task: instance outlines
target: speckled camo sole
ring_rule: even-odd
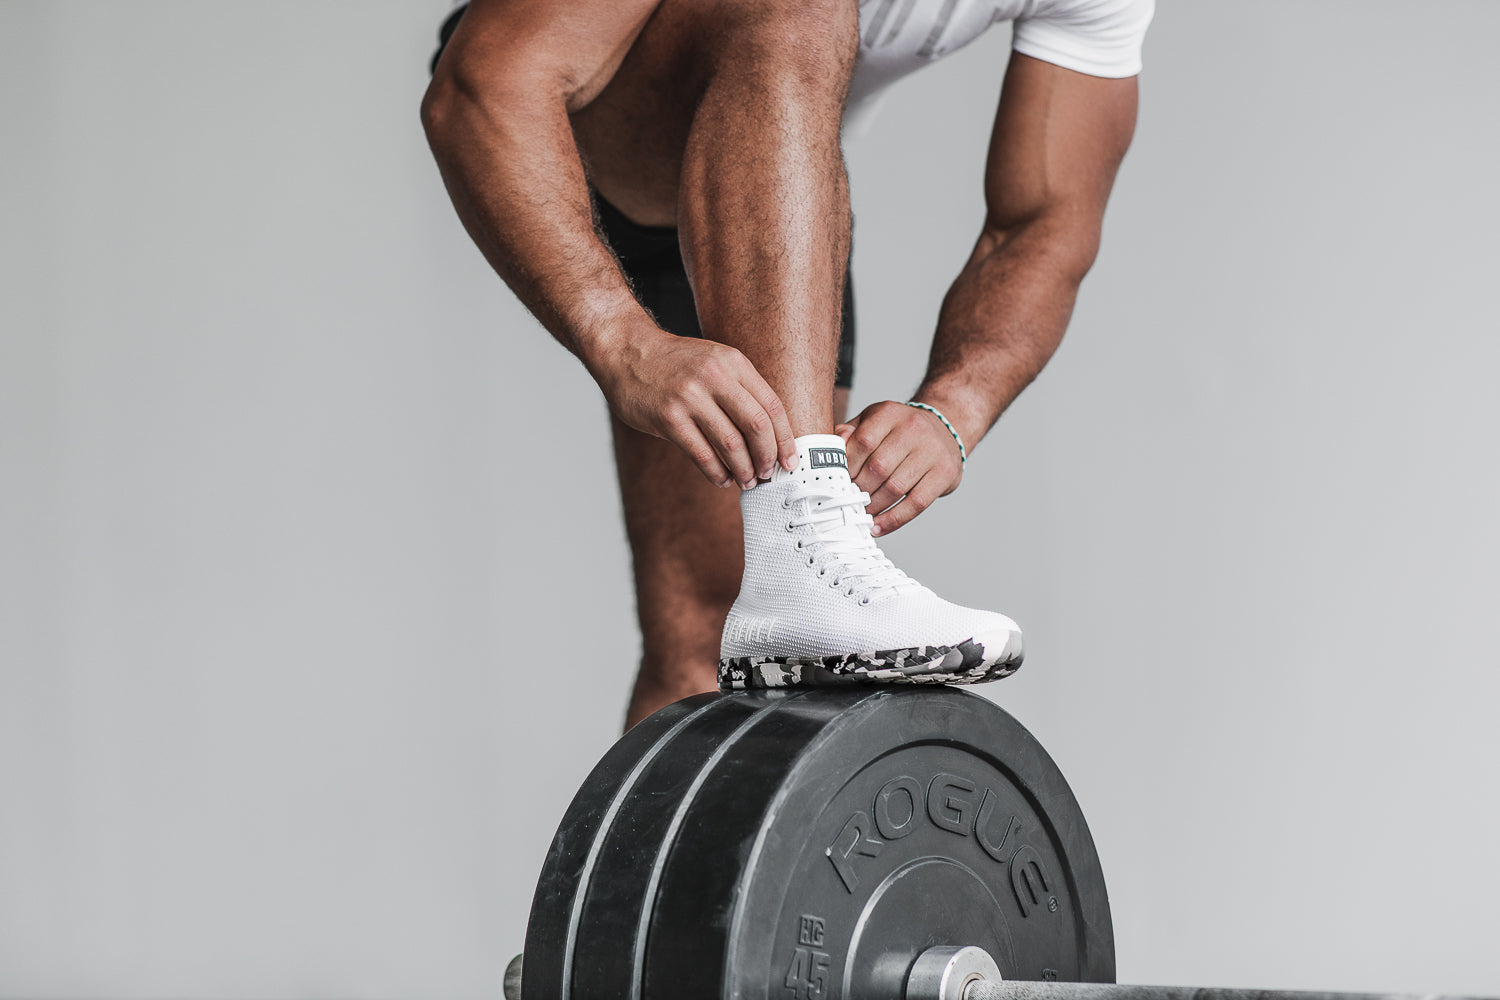
[[[999,645],[973,638],[952,646],[936,645],[874,652],[810,657],[749,656],[720,659],[717,679],[721,691],[811,686],[837,686],[855,684],[976,684],[1002,679],[1016,672],[1024,658],[1020,632],[1008,632]]]

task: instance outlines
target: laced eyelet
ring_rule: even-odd
[[[790,521],[786,525],[786,529],[789,533],[794,530],[794,526]]]
[[[820,569],[817,574],[820,579],[826,575],[826,569]]]
[[[782,500],[782,505],[784,509],[791,509],[791,502],[789,498],[787,498]]]
[[[814,565],[815,561],[813,557],[809,556],[807,560],[807,564],[810,568]]]
[[[863,606],[870,604],[870,599],[867,595],[866,597],[862,598],[859,603]]]
[[[804,545],[802,540],[798,539],[795,545],[795,549],[799,551],[803,549]]]

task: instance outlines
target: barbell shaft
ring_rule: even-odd
[[[1116,984],[981,980],[969,983],[964,992],[964,1000],[1480,1000],[1434,994],[1359,993],[1212,988],[1185,986],[1149,986]]]
[[[1150,986],[1119,984],[976,980],[968,984],[963,993],[964,1000],[1494,1000],[1498,999],[1439,994],[1369,993],[1240,989],[1184,986]],[[517,954],[505,971],[503,996],[508,1000],[520,1000],[523,956]]]

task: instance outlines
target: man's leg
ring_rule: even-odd
[[[742,350],[782,398],[797,433],[831,430],[835,422],[833,388],[848,248],[847,186],[837,139],[843,99],[857,41],[857,9],[852,0],[829,3],[664,0],[605,93],[574,117],[575,131],[599,193],[637,224],[678,227],[704,335]],[[628,538],[632,546],[643,654],[626,726],[684,695],[715,689],[721,629],[741,584],[744,548],[737,491],[714,488],[675,446],[612,421]]]
[[[626,718],[626,729],[665,705],[690,695],[715,689],[720,636],[726,615],[739,590],[743,561],[743,546],[737,492],[710,485],[675,445],[635,430],[612,418],[614,441],[627,532],[632,550],[637,608],[642,638],[642,657]]]
[[[633,551],[637,607],[642,636],[642,656],[626,719],[626,729],[666,705],[696,693],[715,690],[721,633],[727,613],[739,591],[743,569],[743,537],[737,492],[712,486],[674,445],[630,428],[612,418],[615,451],[628,536]],[[840,387],[834,393],[835,420],[846,417],[849,389]]]
[[[632,429],[615,418],[612,429],[627,531],[632,546],[643,655],[627,718],[628,726],[681,697],[714,689],[721,628],[739,586],[743,557],[738,494],[710,486],[674,445]],[[597,204],[600,225],[641,301],[667,330],[682,336],[702,336],[675,228],[645,228],[627,219],[602,197]],[[846,414],[854,344],[852,289],[846,285],[834,402],[835,418],[841,421]]]
[[[725,61],[705,93],[685,150],[679,211],[684,253],[707,337],[739,348],[784,401],[795,434],[831,433],[834,425],[831,397],[850,235],[849,194],[839,138],[844,101],[857,49],[857,9],[853,3],[807,3],[796,16],[751,13],[722,46],[738,57]]]
[[[611,83],[594,103],[574,116],[575,132],[598,191],[637,223],[678,226],[704,335],[743,352],[782,399],[796,434],[829,433],[833,429],[832,392],[849,237],[848,186],[838,140],[843,104],[857,48],[857,4],[852,0],[663,0]]]
[[[737,493],[710,486],[674,445],[631,429],[616,419],[612,427],[626,523],[633,553],[643,656],[627,719],[629,726],[662,706],[692,694],[713,689],[721,629],[739,584],[742,563],[741,524]],[[602,197],[596,200],[600,226],[641,301],[667,330],[682,336],[703,336],[675,228],[651,228],[633,223]],[[854,343],[852,289],[846,284],[834,399],[835,419],[846,416]]]

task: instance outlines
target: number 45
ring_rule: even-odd
[[[791,964],[785,979],[785,987],[791,991],[794,1000],[822,1000],[826,996],[830,954],[800,947],[795,950]]]

